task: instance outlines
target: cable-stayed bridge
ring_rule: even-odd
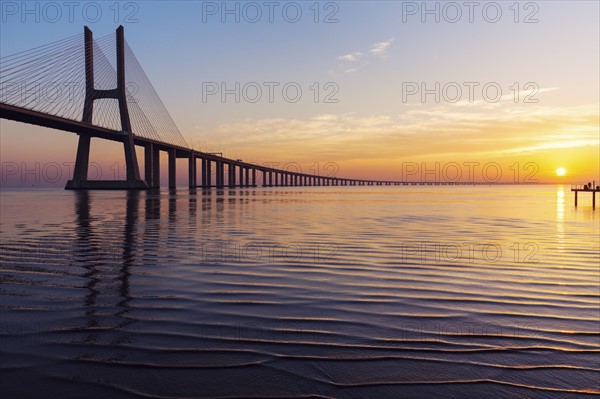
[[[160,99],[124,37],[124,30],[121,25],[114,33],[95,40],[90,29],[84,28],[85,33],[0,58],[0,117],[7,119],[79,134],[75,166],[72,178],[66,185],[66,189],[143,189],[160,187],[160,151],[168,152],[168,182],[170,189],[176,186],[176,158],[189,159],[189,186],[206,188],[243,187],[256,187],[260,184],[267,187],[298,186],[396,185],[417,184],[397,181],[367,180],[315,175],[288,171],[226,158],[217,154],[202,152],[190,148]],[[127,178],[121,181],[89,180],[88,173],[91,138],[105,139],[123,143]],[[144,180],[141,179],[135,146],[144,147]],[[62,96],[57,97],[59,85]]]

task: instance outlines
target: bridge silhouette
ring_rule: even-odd
[[[168,188],[176,188],[176,160],[181,157],[188,160],[189,188],[257,187],[260,179],[262,187],[304,186],[408,185],[413,184],[479,184],[471,182],[410,182],[356,179],[294,172],[227,158],[218,154],[203,152],[190,148],[160,99],[124,37],[124,29],[121,25],[115,33],[95,40],[90,29],[85,26],[83,36],[78,35],[0,58],[0,118],[61,130],[79,135],[76,158],[72,179],[67,182],[66,189],[143,189],[160,187],[160,151],[168,153]],[[126,171],[126,180],[88,180],[90,146],[92,137],[121,142],[124,148]],[[144,179],[141,179],[135,146],[144,147]],[[63,92],[66,86],[69,98],[62,102],[57,100],[59,90]]]

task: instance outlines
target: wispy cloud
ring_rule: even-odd
[[[304,160],[307,154],[344,161],[357,160],[369,160],[374,163],[399,160],[456,159],[471,159],[484,160],[496,157],[537,156],[547,151],[594,146],[600,145],[598,126],[598,103],[586,106],[568,107],[516,107],[501,113],[491,113],[484,109],[462,112],[448,105],[427,109],[410,110],[398,115],[387,115],[325,114],[306,119],[288,119],[284,118],[254,119],[222,124],[213,131],[207,133],[205,138],[239,152],[244,152],[257,147],[268,148],[261,156],[276,159],[290,158]]]
[[[516,92],[512,91],[509,93],[501,96],[498,101],[494,102],[487,101],[482,99],[473,101],[469,101],[468,99],[462,100],[452,104],[453,106],[462,107],[475,107],[492,108],[505,107],[507,103],[512,102],[517,103],[521,102],[532,103],[536,103],[540,100],[536,97],[540,94],[556,91],[560,89],[559,87],[538,88],[532,85],[532,88],[527,90],[521,90]]]
[[[385,56],[387,50],[393,42],[394,42],[395,38],[391,38],[386,41],[374,44],[371,49],[370,52],[371,53],[381,57]]]
[[[383,42],[374,43],[369,50],[365,53],[361,51],[357,51],[336,57],[342,62],[339,66],[344,73],[349,73],[356,72],[368,65],[374,57],[385,58],[387,54],[388,49],[395,39],[396,38],[391,38]]]
[[[345,55],[339,56],[338,59],[345,62],[353,62],[357,61],[362,58],[363,54],[360,52],[354,52]]]

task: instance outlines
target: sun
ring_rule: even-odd
[[[561,167],[556,170],[557,177],[558,176],[564,176],[566,173],[567,172],[565,168]]]

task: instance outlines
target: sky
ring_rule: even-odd
[[[471,178],[478,181],[576,183],[600,179],[599,5],[598,1],[476,2],[324,1],[272,2],[141,1],[137,2],[1,2],[0,7],[0,53],[2,57],[83,32],[85,24],[99,37],[112,33],[120,23],[125,27],[125,37],[188,144],[194,148],[252,162],[343,177],[406,180],[447,180]],[[2,184],[61,183],[68,177],[78,138],[69,133],[1,120]],[[91,160],[103,171],[103,179],[121,172],[123,157],[121,146],[93,139]],[[178,163],[178,182],[186,183],[186,166]],[[566,170],[564,177],[556,174],[558,167]]]

